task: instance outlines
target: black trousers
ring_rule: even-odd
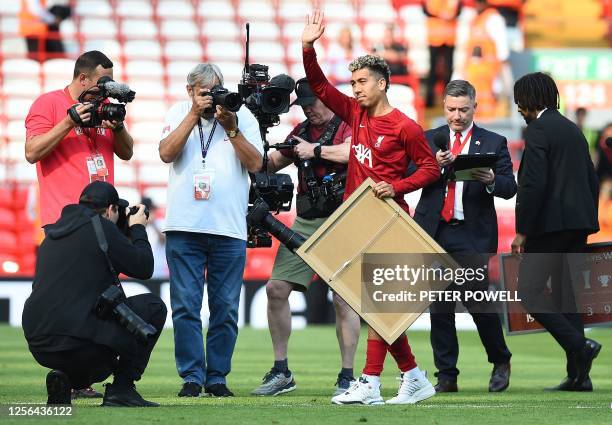
[[[527,237],[524,256],[520,266],[518,287],[519,295],[525,308],[553,337],[566,352],[567,362],[567,372],[569,377],[576,377],[576,372],[571,358],[573,352],[582,348],[585,342],[583,323],[577,309],[571,277],[570,263],[573,259],[563,253],[581,253],[585,250],[587,235],[584,231],[564,231],[544,234],[536,237]],[[547,284],[550,278],[552,294],[547,294]]]
[[[453,58],[454,46],[443,45],[441,46],[429,46],[430,60],[430,67],[426,87],[426,106],[430,107],[434,105],[434,94],[435,84],[440,73],[442,74],[443,81],[445,85],[450,81],[450,79],[453,67]],[[438,65],[441,59],[444,61],[443,66]]]
[[[70,379],[72,388],[77,389],[85,388],[96,382],[101,382],[112,374],[124,382],[131,382],[139,380],[147,366],[152,351],[163,328],[167,314],[167,310],[163,302],[158,296],[151,294],[144,294],[126,298],[126,304],[145,321],[153,325],[158,331],[156,335],[148,340],[146,344],[136,343],[134,352],[120,353],[114,348],[92,342],[71,350],[59,351],[43,351],[31,352],[38,363],[47,368],[59,370],[67,374]]]
[[[434,375],[441,379],[456,380],[459,373],[457,363],[459,352],[459,346],[455,323],[456,302],[435,302],[430,305],[430,313],[431,327],[430,338],[434,356],[434,362],[438,372]],[[491,308],[484,307],[482,302],[464,304],[474,321],[481,341],[487,354],[489,363],[508,363],[512,355],[507,346],[504,337],[500,318],[497,313],[489,312]],[[464,224],[453,226],[441,222],[435,239],[449,254],[460,253],[456,260],[464,267],[481,267],[487,264],[488,256],[478,254],[470,242],[471,240],[467,228]],[[478,288],[472,285],[469,289],[486,289],[488,285],[488,279]],[[452,284],[449,290],[459,290],[466,285],[459,286]],[[483,310],[488,312],[478,312]]]

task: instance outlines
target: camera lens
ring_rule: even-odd
[[[101,119],[105,120],[114,121],[112,120],[120,121],[124,121],[126,114],[125,105],[121,104],[108,103],[103,105],[100,109],[100,115]]]

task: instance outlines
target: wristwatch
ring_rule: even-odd
[[[233,138],[237,136],[240,132],[239,128],[234,129],[236,130],[231,130],[227,132],[226,133],[228,137],[229,138]]]
[[[123,122],[120,122],[116,127],[112,128],[112,131],[115,133],[119,132],[124,129],[124,125]]]

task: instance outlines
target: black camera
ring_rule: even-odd
[[[267,128],[279,123],[279,114],[288,112],[290,104],[290,94],[292,93],[295,83],[293,79],[285,74],[281,74],[271,78],[268,73],[268,66],[259,64],[245,65],[245,66],[240,84],[238,84],[238,91],[245,104],[257,119],[260,127]]]
[[[145,343],[157,334],[157,329],[152,325],[146,322],[129,307],[124,302],[126,298],[122,290],[117,285],[110,285],[99,297],[93,309],[95,315],[102,319],[114,319],[140,342]]]
[[[231,92],[227,89],[219,85],[212,88],[208,94],[212,96],[213,100],[212,111],[214,112],[217,105],[221,106],[232,112],[237,112],[240,108],[243,102],[241,97],[239,93]]]
[[[103,120],[123,122],[125,118],[126,114],[125,104],[134,100],[135,96],[135,92],[130,89],[128,85],[121,83],[117,83],[107,76],[99,77],[96,87],[83,92],[79,97],[79,102],[85,104],[90,103],[92,106],[89,111],[91,115],[89,120],[83,122],[76,110],[77,104],[68,109],[68,113],[73,121],[83,127],[97,127],[101,126]],[[122,103],[111,103],[107,102],[107,98],[112,98]]]
[[[125,207],[118,207],[118,219],[116,224],[121,231],[124,235],[129,236],[129,216],[134,215],[138,212],[139,208],[138,206],[133,206],[126,209]],[[145,205],[144,212],[145,216],[149,219],[149,210]]]
[[[276,219],[270,213],[270,207],[262,198],[258,198],[250,208],[246,218],[250,228],[249,236],[251,236],[251,231],[256,228],[257,232],[252,236],[253,240],[258,241],[257,237],[264,236],[264,241],[268,233],[275,237],[291,251],[293,252],[301,246],[307,240],[301,235],[293,231]],[[256,246],[248,246],[252,248],[257,247],[262,247],[262,245]],[[271,246],[271,239],[269,239],[270,245],[264,246]]]

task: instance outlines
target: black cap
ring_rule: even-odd
[[[296,94],[297,98],[291,105],[307,106],[313,104],[317,98],[310,86],[306,78],[302,78],[296,82],[295,89]]]
[[[117,191],[111,184],[101,181],[94,181],[86,186],[82,192],[79,199],[79,204],[86,205],[92,208],[105,208],[111,205],[117,205],[121,207],[128,207],[129,203],[125,199],[120,199]]]

